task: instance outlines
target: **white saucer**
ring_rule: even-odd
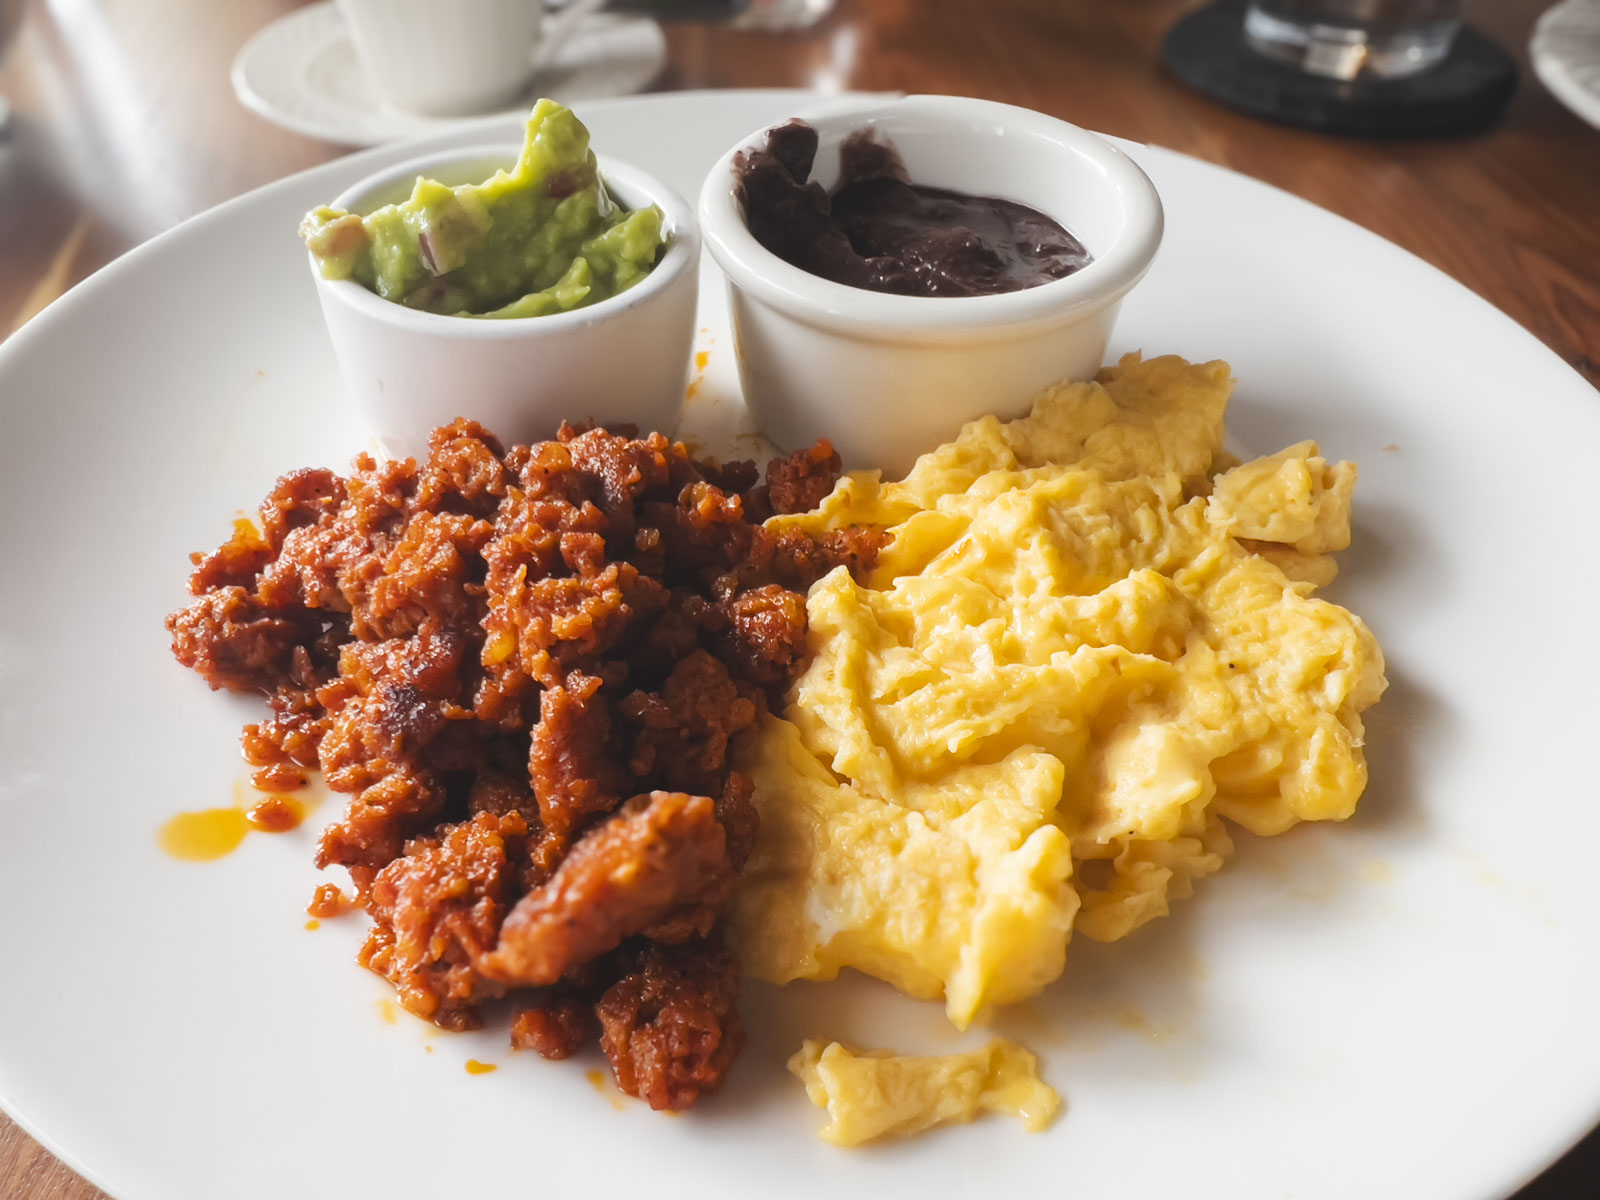
[[[361,146],[447,132],[490,114],[445,118],[416,115],[389,108],[376,98],[357,59],[344,19],[333,2],[324,2],[298,9],[264,27],[246,43],[234,60],[230,77],[239,102],[264,118],[291,131],[332,142]],[[655,78],[666,60],[666,39],[659,25],[650,19],[599,14],[587,19],[556,54],[553,63],[534,78],[525,95],[501,111],[512,112],[527,106],[535,96],[548,96],[566,103],[628,94],[641,90]]]
[[[1577,115],[1592,125],[1600,128],[1600,0],[1564,0],[1547,11],[1537,22],[1530,44],[1530,56],[1536,74],[1555,97]]]

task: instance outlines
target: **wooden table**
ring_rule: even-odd
[[[657,88],[801,86],[956,92],[1022,104],[1107,132],[1172,147],[1261,178],[1336,211],[1419,254],[1509,313],[1597,385],[1600,373],[1600,134],[1566,112],[1533,80],[1524,55],[1530,27],[1547,0],[1500,0],[1474,8],[1477,26],[1518,55],[1523,81],[1505,122],[1488,135],[1434,142],[1368,142],[1328,138],[1262,124],[1219,108],[1176,85],[1157,66],[1161,35],[1192,2],[1159,0],[842,0],[833,16],[805,34],[772,36],[690,25],[669,28],[670,59]],[[178,221],[229,197],[343,153],[343,149],[277,130],[236,105],[228,83],[228,64],[245,39],[296,0],[39,0],[0,79],[16,110],[12,130],[0,143],[0,335],[13,329],[90,271]],[[0,1196],[7,1200],[92,1200],[101,1196],[0,1116]],[[1590,1200],[1600,1194],[1600,1133],[1594,1134],[1517,1199]]]

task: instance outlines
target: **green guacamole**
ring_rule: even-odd
[[[615,296],[639,281],[653,268],[665,241],[662,212],[656,207],[626,213],[612,200],[599,176],[587,130],[568,108],[542,98],[528,117],[525,143],[516,165],[479,184],[450,186],[419,176],[408,200],[360,215],[324,206],[308,213],[299,230],[327,279],[353,279],[385,298],[421,310],[448,315],[519,318],[573,310]]]

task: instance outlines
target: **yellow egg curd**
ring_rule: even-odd
[[[839,1146],[853,1146],[881,1137],[913,1136],[939,1124],[966,1123],[984,1110],[1018,1117],[1029,1132],[1047,1128],[1061,1106],[1059,1094],[1038,1079],[1035,1055],[1009,1041],[998,1039],[971,1053],[921,1057],[900,1057],[881,1052],[854,1052],[837,1043],[807,1040],[787,1066],[804,1084],[812,1103],[827,1110],[830,1121],[819,1133],[823,1139]]]
[[[748,972],[771,982],[829,978],[851,966],[920,998],[942,998],[956,1026],[1037,992],[1061,974],[1072,929],[1109,942],[1162,914],[1231,851],[1225,819],[1258,834],[1278,834],[1302,820],[1345,819],[1366,785],[1361,714],[1386,688],[1381,648],[1358,616],[1313,595],[1335,572],[1328,553],[1347,546],[1354,465],[1327,463],[1310,441],[1238,466],[1221,450],[1231,379],[1227,364],[1129,356],[1091,382],[1052,388],[1022,420],[980,419],[919,460],[905,481],[882,483],[874,472],[846,475],[815,512],[774,519],[820,531],[863,522],[894,534],[865,586],[838,568],[807,596],[812,660],[777,715],[744,742],[737,765],[754,778],[762,832],[731,915],[731,937]]]

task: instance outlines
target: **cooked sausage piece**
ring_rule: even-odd
[[[621,1091],[649,1102],[652,1108],[679,1111],[690,1107],[702,1095],[716,1090],[746,1038],[737,1011],[739,968],[734,955],[718,940],[702,939],[671,947],[646,942],[633,954],[624,956],[624,975],[605,992],[596,1008],[602,1028],[601,1042]]]
[[[523,897],[502,925],[498,946],[484,961],[484,970],[508,985],[543,986],[554,984],[571,969],[619,946],[624,940],[666,920],[675,910],[691,905],[732,875],[725,834],[710,797],[659,791],[631,798],[614,816],[585,835],[572,848],[549,880]]]

